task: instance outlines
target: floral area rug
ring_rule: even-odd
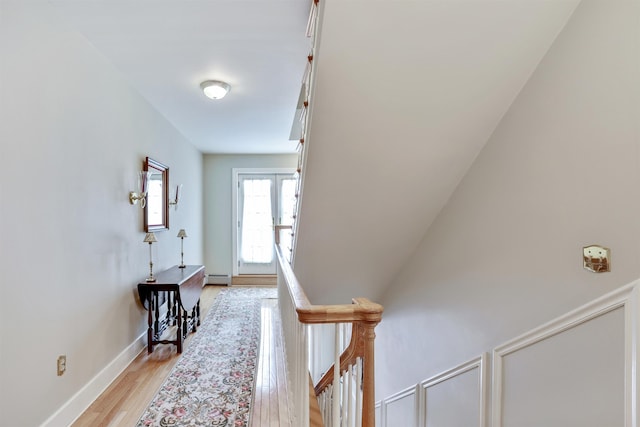
[[[276,288],[243,288],[238,289],[222,289],[215,299],[208,313],[179,360],[138,422],[136,426],[200,426],[239,427],[248,425],[250,417],[260,339],[262,298],[276,298]]]

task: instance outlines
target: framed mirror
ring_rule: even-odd
[[[144,170],[150,172],[147,188],[147,192],[146,205],[144,209],[144,228],[146,232],[165,230],[169,228],[169,219],[168,215],[169,209],[169,191],[168,187],[169,177],[169,168],[161,163],[147,157],[144,166]]]

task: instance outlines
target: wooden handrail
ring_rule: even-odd
[[[302,323],[307,324],[322,324],[364,322],[378,323],[382,320],[383,307],[379,304],[372,302],[366,298],[352,298],[352,304],[332,305],[312,305],[309,301],[304,291],[297,280],[288,262],[286,262],[279,246],[277,252],[282,271],[298,316],[298,320]]]

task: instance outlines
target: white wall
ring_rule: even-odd
[[[141,348],[144,340],[136,341],[146,330],[146,313],[136,301],[136,284],[148,274],[148,246],[143,243],[142,209],[129,205],[128,192],[133,189],[135,172],[141,169],[145,155],[169,165],[172,184],[184,183],[184,198],[179,210],[170,212],[171,230],[157,234],[159,242],[155,247],[156,272],[179,262],[180,243],[176,236],[178,228],[186,228],[190,237],[185,240],[185,261],[202,264],[202,155],[125,82],[116,70],[80,35],[68,29],[48,2],[1,1],[0,6],[0,183],[2,201],[0,210],[2,291],[0,314],[0,412],[3,426],[39,426],[60,408],[64,409],[51,425],[64,425],[82,410],[83,400],[120,368],[118,364]],[[56,358],[63,353],[67,356],[67,373],[56,377]],[[78,392],[70,406],[62,407]]]
[[[639,277],[640,231],[639,149],[640,97],[639,1],[583,0],[480,154],[478,158],[381,301],[385,308],[382,324],[377,329],[377,398],[385,397],[447,369]],[[596,243],[612,248],[612,273],[592,274],[582,268],[581,247]]]
[[[486,353],[376,402],[380,410],[376,417],[377,425],[384,427],[408,426],[423,427],[445,426],[476,427],[574,426],[587,427],[618,426],[636,426],[638,380],[640,376],[635,368],[640,362],[638,355],[638,331],[636,326],[640,320],[638,305],[640,293],[637,280],[568,313],[508,341],[493,349],[490,355]],[[493,371],[489,381],[489,368]]]
[[[205,242],[204,255],[207,274],[224,274],[231,275],[233,270],[232,259],[232,189],[232,168],[295,168],[297,164],[297,154],[234,155],[230,154],[205,154],[204,159],[204,194]]]
[[[485,0],[381,1],[352,0],[320,2],[323,15],[318,49],[315,53],[314,92],[311,98],[311,117],[305,150],[307,158],[303,167],[304,187],[299,219],[294,271],[311,301],[316,304],[349,303],[354,296],[365,296],[377,301],[419,244],[421,238],[472,164],[494,129],[574,10],[577,0],[547,1],[530,0],[502,1]]]

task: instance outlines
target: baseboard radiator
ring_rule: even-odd
[[[207,284],[219,285],[223,285],[230,286],[231,284],[231,276],[226,274],[209,274],[208,277]]]
[[[329,427],[375,427],[374,359],[374,329],[381,320],[383,307],[365,298],[353,298],[352,304],[336,305],[312,305],[305,295],[280,247],[278,247],[278,294],[289,383],[289,395],[294,415],[293,425],[304,427],[324,426]],[[313,326],[335,324],[334,364],[315,385],[313,391],[309,393],[310,366],[314,365],[315,354],[310,354],[309,337]]]

